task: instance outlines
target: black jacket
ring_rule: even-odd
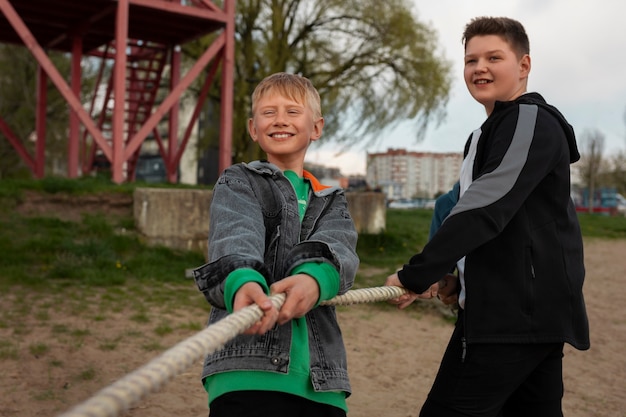
[[[511,102],[498,102],[492,113],[482,125],[473,168],[473,181],[432,239],[398,274],[402,285],[420,294],[451,270],[459,259],[465,256],[465,336],[468,343],[545,343],[566,342],[579,349],[589,349],[589,330],[582,290],[585,275],[582,238],[574,206],[570,196],[570,164],[580,159],[573,130],[558,110],[547,104],[539,94],[528,93]]]

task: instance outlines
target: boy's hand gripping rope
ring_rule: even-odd
[[[262,311],[257,305],[251,305],[232,314],[206,328],[195,335],[179,343],[148,363],[103,389],[94,396],[58,417],[115,417],[138,403],[150,393],[158,391],[169,381],[209,354],[223,347],[227,342],[253,325],[264,315]],[[352,290],[321,303],[321,305],[346,305],[389,300],[407,293],[407,289],[391,286],[384,286]],[[285,293],[270,296],[271,302],[279,310],[285,300]]]

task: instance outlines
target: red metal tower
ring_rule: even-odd
[[[165,164],[168,181],[176,183],[178,165],[202,106],[221,66],[220,144],[219,172],[230,165],[233,97],[235,0],[223,0],[222,8],[207,0],[38,0],[0,0],[0,42],[22,44],[30,50],[40,67],[37,93],[35,156],[31,155],[0,115],[0,129],[37,178],[44,177],[46,85],[49,79],[57,88],[70,107],[68,147],[68,177],[73,178],[91,171],[96,154],[101,154],[110,162],[113,182],[120,183],[134,178],[134,169],[141,146],[149,134],[153,135]],[[101,59],[103,69],[105,61],[113,61],[113,71],[106,81],[101,74],[88,110],[81,100],[81,62],[84,57]],[[210,33],[216,33],[214,41],[185,74],[181,75],[180,45]],[[179,138],[179,102],[186,89],[203,74],[202,89],[185,133]],[[65,81],[47,55],[47,49],[71,53],[71,84]],[[156,125],[167,123],[167,143],[163,139]],[[162,91],[163,81],[168,81],[166,92]]]

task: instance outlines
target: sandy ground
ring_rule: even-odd
[[[6,321],[9,309],[21,309],[25,304],[43,306],[50,302],[41,293],[32,299],[24,300],[9,293],[0,294],[0,303],[5,314],[0,332],[0,416],[58,416],[159,355],[163,351],[197,332],[185,324],[205,322],[206,310],[182,307],[177,311],[151,311],[150,315],[176,330],[158,339],[157,348],[149,349],[155,342],[155,322],[143,323],[130,320],[126,311],[108,312],[102,321],[60,308],[51,310],[46,317],[21,317],[19,326]],[[411,309],[403,311],[366,305],[339,307],[339,317],[348,351],[349,369],[354,393],[349,399],[350,416],[371,416],[402,417],[417,416],[437,370],[440,359],[452,330],[452,324],[434,309]],[[626,290],[624,286],[626,267],[626,240],[588,240],[586,244],[587,278],[585,292],[591,326],[592,349],[582,353],[567,346],[564,362],[565,397],[563,403],[565,415],[570,417],[607,416],[626,416],[626,314]],[[206,416],[208,412],[205,394],[199,382],[201,365],[199,361],[156,392],[148,395],[124,415],[136,417]]]

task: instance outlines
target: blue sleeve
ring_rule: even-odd
[[[457,181],[449,192],[437,198],[435,204],[433,216],[431,222],[428,240],[431,240],[434,235],[457,202],[459,197],[460,183]]]

